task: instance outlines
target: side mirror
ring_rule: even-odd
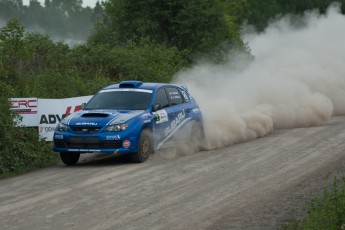
[[[86,105],[86,103],[82,103],[81,105],[81,109],[84,109]]]
[[[156,103],[158,104],[153,105],[152,110],[154,112],[158,111],[161,107],[161,104],[160,103]]]

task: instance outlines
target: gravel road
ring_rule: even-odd
[[[302,210],[310,197],[321,193],[323,186],[331,184],[334,176],[345,176],[345,117],[335,117],[325,125],[317,127],[278,130],[266,137],[212,151],[205,151],[191,155],[182,155],[172,151],[164,151],[156,153],[144,164],[134,164],[122,159],[93,155],[87,155],[77,167],[58,166],[37,171],[0,181],[0,229],[214,229],[276,229],[288,218],[294,209],[298,216],[303,214]]]

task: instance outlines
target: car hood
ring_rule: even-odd
[[[66,122],[68,125],[77,126],[107,126],[105,125],[124,123],[135,117],[144,113],[146,111],[142,110],[129,111],[127,110],[82,110],[72,114],[66,118]]]

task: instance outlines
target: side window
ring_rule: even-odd
[[[170,101],[172,106],[174,105],[178,105],[179,104],[184,103],[184,101],[181,94],[178,90],[177,88],[167,88],[167,91],[168,97]]]
[[[169,106],[169,102],[165,91],[164,88],[162,88],[158,90],[155,97],[154,104],[154,105],[158,103],[161,105],[161,108],[164,108]]]

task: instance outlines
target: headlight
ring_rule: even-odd
[[[64,123],[59,123],[56,128],[57,131],[60,131],[67,132],[67,125],[63,124]]]
[[[116,125],[111,125],[107,126],[105,130],[103,131],[108,132],[117,132],[126,130],[128,127],[128,125],[126,124],[114,124]]]

